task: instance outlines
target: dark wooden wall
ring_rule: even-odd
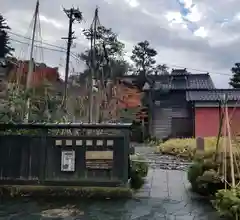
[[[54,185],[69,185],[106,186],[115,186],[127,183],[128,177],[128,167],[129,145],[128,137],[121,135],[113,135],[109,134],[77,136],[62,136],[22,135],[0,134],[0,184],[31,184]],[[75,151],[75,167],[74,171],[61,171],[61,165],[62,151]],[[89,158],[89,155],[93,156],[96,158]]]
[[[154,95],[154,101],[155,103],[151,109],[152,113],[152,123],[153,129],[152,135],[160,139],[170,138],[183,137],[189,137],[193,135],[193,117],[191,105],[186,101],[186,91],[182,90],[177,91],[172,91],[165,93],[159,92],[161,91],[156,91]]]

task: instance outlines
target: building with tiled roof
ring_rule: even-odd
[[[186,97],[187,101],[194,107],[194,116],[193,120],[194,124],[194,132],[195,136],[200,136],[204,137],[209,136],[217,136],[219,130],[220,122],[221,104],[225,98],[227,103],[230,121],[230,125],[232,129],[232,133],[240,135],[240,89],[213,89],[211,90],[202,90],[186,91]]]
[[[155,90],[164,89],[176,90],[197,89],[214,89],[215,87],[211,78],[209,74],[208,73],[196,74],[192,74],[186,73],[184,76],[183,74],[179,75],[175,73],[175,74],[151,76],[148,76],[150,82],[146,82],[147,84],[152,82],[154,91]]]
[[[239,108],[240,104],[235,104],[240,97],[240,90],[232,89],[216,89],[210,75],[208,73],[194,74],[189,73],[186,69],[174,69],[171,74],[159,75],[152,75],[148,76],[143,89],[146,95],[145,100],[148,107],[149,135],[153,136],[160,139],[165,139],[173,137],[212,136],[217,136],[219,125],[219,103],[225,94],[228,99],[229,111],[234,107]],[[235,122],[240,122],[240,115],[237,110],[235,113]],[[209,125],[212,119],[213,121],[212,127]],[[232,127],[236,130],[236,126]]]

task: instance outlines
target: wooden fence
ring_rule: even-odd
[[[129,132],[130,124],[0,124],[0,184],[15,184],[20,185],[25,184],[32,185],[36,184],[45,185],[61,185],[68,186],[72,185],[91,186],[116,186],[126,184],[128,180],[129,156]],[[53,134],[55,129],[59,132],[67,129],[71,129],[75,135],[71,135]]]

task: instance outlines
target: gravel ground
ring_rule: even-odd
[[[155,153],[154,152],[154,147],[145,147],[141,145],[135,147],[135,154],[140,156],[145,159],[142,160],[148,162],[151,168],[156,168],[168,170],[186,170],[190,164],[192,163],[183,159],[168,155],[163,155]]]

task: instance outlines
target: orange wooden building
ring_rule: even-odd
[[[31,81],[31,85],[34,87],[39,86],[46,80],[50,82],[55,82],[59,80],[60,79],[59,75],[58,68],[54,68],[46,66],[45,64],[37,64],[35,63],[34,65],[32,77]],[[11,82],[16,82],[20,84],[25,85],[26,83],[29,66],[29,61],[17,61],[17,65],[13,65],[13,66],[9,72],[8,76],[8,80]]]

